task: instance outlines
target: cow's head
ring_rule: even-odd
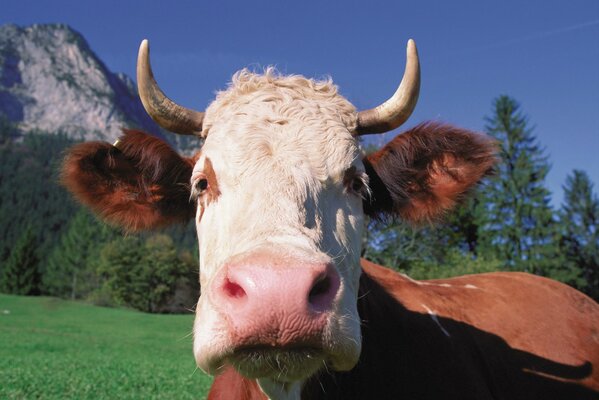
[[[281,76],[269,69],[263,74],[238,71],[228,89],[220,93],[204,113],[186,109],[170,101],[157,86],[149,67],[147,43],[142,43],[138,65],[139,92],[147,110],[158,123],[172,132],[202,135],[206,142],[192,158],[181,157],[159,139],[137,132],[126,132],[116,146],[99,142],[76,145],[66,158],[63,170],[64,183],[82,201],[107,220],[133,230],[151,229],[195,217],[200,251],[200,278],[202,293],[197,307],[194,331],[194,352],[199,367],[213,375],[230,363],[243,375],[257,379],[268,392],[298,392],[301,382],[321,368],[348,370],[356,365],[361,351],[360,319],[356,307],[360,270],[359,259],[364,216],[398,216],[410,222],[430,221],[440,215],[487,172],[493,163],[493,145],[486,137],[438,123],[423,124],[398,136],[378,152],[364,157],[358,141],[359,134],[389,131],[405,121],[415,106],[419,88],[419,65],[414,42],[408,43],[408,60],[402,83],[392,98],[372,110],[357,112],[330,81],[316,81],[299,76]]]

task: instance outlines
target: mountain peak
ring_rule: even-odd
[[[111,72],[92,50],[83,36],[66,24],[37,24],[25,27],[9,24],[0,26],[0,113],[19,126],[22,131],[40,130],[52,133],[62,132],[75,139],[114,141],[121,133],[122,128],[136,128],[160,135],[160,130],[145,112],[138,97],[132,80],[124,75]]]

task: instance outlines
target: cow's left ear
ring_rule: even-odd
[[[371,194],[364,202],[364,212],[372,217],[391,216],[398,216],[407,221],[414,223],[434,220],[456,204],[459,199],[485,175],[490,173],[496,161],[496,145],[492,138],[448,125],[428,122],[420,125],[396,137],[381,149],[365,157],[364,162],[369,179]]]
[[[182,157],[163,141],[153,136],[137,131],[125,131],[124,135],[120,138],[117,147],[105,142],[90,142],[78,144],[69,149],[62,166],[62,183],[75,197],[106,221],[130,231],[137,231],[157,228],[178,222],[185,222],[192,218],[195,211],[195,204],[190,201],[190,179],[194,163],[194,159]]]

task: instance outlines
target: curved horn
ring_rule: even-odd
[[[163,128],[172,132],[182,134],[201,135],[204,113],[185,108],[177,104],[171,100],[162,92],[154,78],[151,68],[149,58],[149,46],[148,41],[144,39],[141,43],[139,50],[137,64],[137,71],[138,91],[144,108],[154,121]]]
[[[393,96],[377,107],[359,112],[356,131],[356,135],[361,135],[375,133],[383,133],[397,128],[407,120],[415,108],[418,98],[420,86],[420,69],[418,56],[416,46],[414,41],[410,39],[407,44],[407,57],[405,69],[401,83]]]

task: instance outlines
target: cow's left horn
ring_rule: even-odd
[[[405,122],[411,114],[415,107],[418,99],[420,84],[420,69],[418,56],[416,46],[414,41],[410,39],[407,44],[407,60],[403,78],[398,88],[393,96],[377,107],[359,112],[356,131],[356,135],[361,135],[375,133],[382,133],[395,129]]]
[[[163,128],[171,132],[182,134],[201,135],[204,113],[188,109],[175,103],[166,96],[159,87],[154,78],[151,68],[149,58],[149,46],[147,40],[143,40],[139,49],[137,65],[137,76],[139,96],[145,109],[155,122]]]

